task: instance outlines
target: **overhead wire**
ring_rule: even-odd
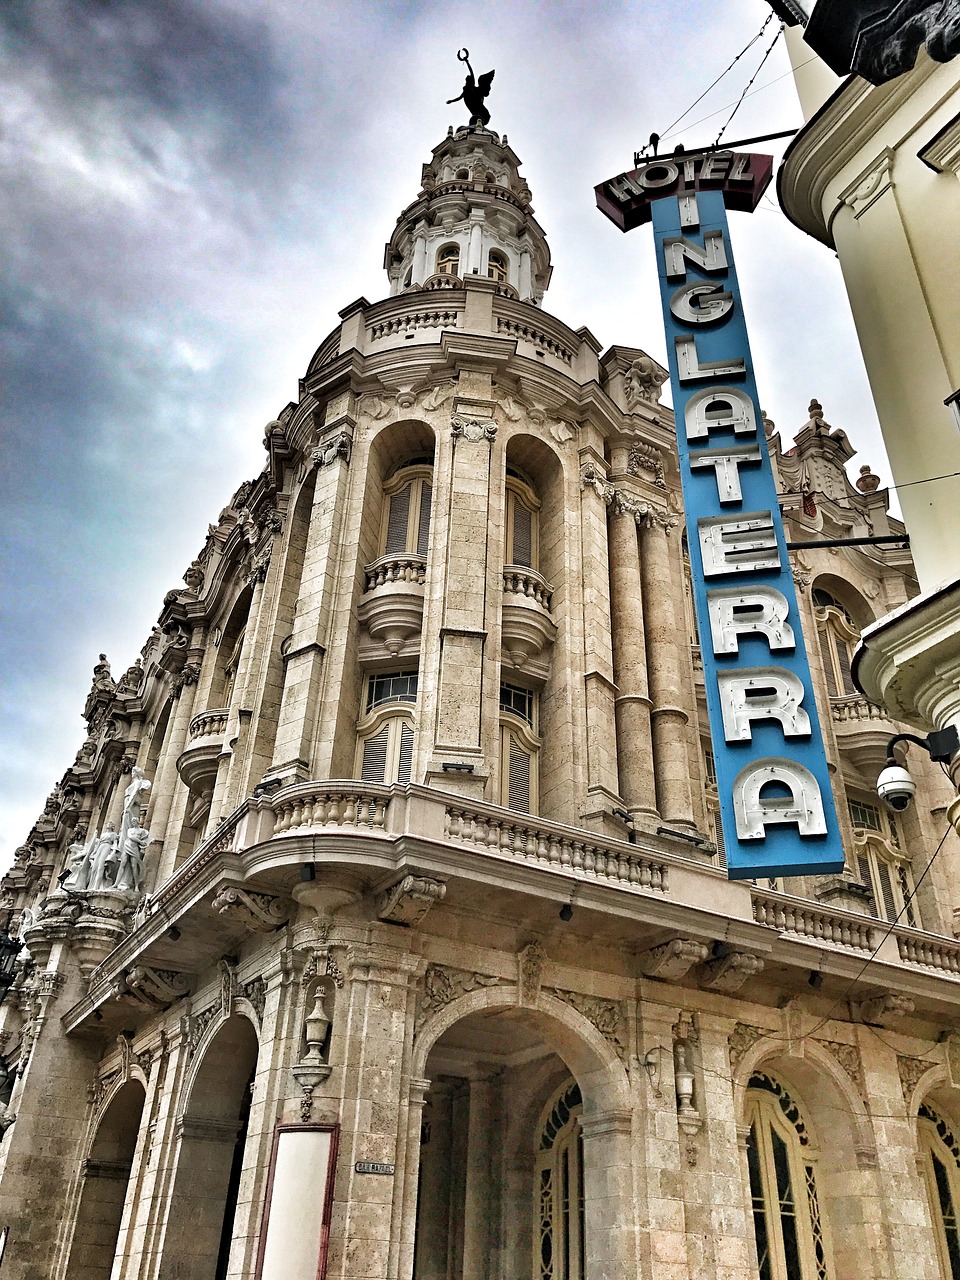
[[[729,117],[720,130],[715,141],[714,145],[718,145],[723,134],[736,114],[780,38],[785,28],[785,23],[781,22],[780,26],[773,40],[768,47],[757,69],[734,106]]]
[[[753,90],[745,96],[752,97],[781,81],[815,60],[816,55],[810,58]],[[714,118],[734,104],[728,103],[709,114],[690,123],[686,128],[691,129],[698,125]],[[662,141],[673,135],[670,130],[662,135]]]

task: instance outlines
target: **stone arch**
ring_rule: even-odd
[[[429,1017],[416,1034],[411,1059],[411,1076],[422,1085],[440,1066],[439,1089],[450,1099],[450,1081],[462,1077],[451,1094],[462,1115],[453,1132],[466,1134],[467,1149],[459,1157],[439,1151],[425,1164],[424,1188],[427,1231],[419,1237],[416,1275],[434,1274],[430,1260],[446,1254],[446,1239],[466,1271],[482,1256],[494,1232],[509,1272],[526,1272],[534,1242],[539,1201],[535,1197],[538,1122],[546,1100],[572,1076],[583,1097],[581,1135],[586,1247],[582,1275],[628,1275],[635,1268],[637,1247],[633,1192],[633,1114],[628,1077],[617,1047],[582,1013],[562,999],[541,991],[536,998],[520,1004],[515,984],[484,987],[459,996]],[[472,1042],[481,1026],[500,1043],[524,1048],[519,1057],[505,1057],[496,1069],[486,1048],[473,1066],[462,1045]],[[420,1168],[420,1147],[410,1144],[404,1178],[412,1204],[416,1202]],[[440,1039],[466,1020],[466,1041]],[[547,1053],[539,1069],[530,1033]],[[459,1187],[454,1169],[474,1170]],[[495,1137],[482,1118],[499,1116]],[[444,1050],[454,1058],[430,1061],[431,1052]],[[449,1177],[450,1194],[437,1194],[445,1176]],[[512,1015],[497,1025],[497,1014]],[[469,1110],[469,1124],[464,1125],[464,1106]]]
[[[177,1115],[177,1147],[158,1280],[208,1280],[225,1266],[235,1231],[235,1215],[252,1089],[260,1043],[250,1018],[239,1012],[220,1020],[205,1034],[185,1084]]]
[[[817,573],[811,585],[811,594],[818,590],[825,591],[835,599],[849,615],[855,627],[861,631],[877,619],[875,611],[861,592],[847,580],[834,573]]]
[[[88,1151],[82,1165],[77,1215],[71,1241],[66,1273],[73,1280],[109,1280],[114,1268],[135,1152],[137,1148],[145,1099],[143,1078],[132,1076],[118,1083],[105,1101],[95,1122]]]
[[[541,992],[534,1004],[520,1006],[515,986],[495,986],[470,992],[452,1001],[421,1027],[414,1042],[412,1068],[413,1078],[424,1078],[429,1052],[443,1033],[473,1013],[522,1008],[544,1039],[558,1054],[578,1081],[584,1094],[585,1116],[600,1111],[596,1098],[603,1096],[604,1110],[628,1112],[631,1108],[630,1087],[625,1067],[611,1044],[586,1017],[566,1002]]]
[[[907,1114],[912,1120],[916,1118],[920,1107],[924,1102],[933,1101],[935,1105],[946,1106],[952,1120],[960,1127],[960,1092],[952,1088],[946,1067],[940,1064],[930,1063],[929,1068],[920,1075],[909,1089],[904,1089]]]

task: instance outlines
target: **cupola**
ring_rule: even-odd
[[[502,293],[539,306],[551,276],[550,252],[544,233],[533,216],[530,188],[519,172],[519,160],[505,137],[479,126],[450,127],[446,138],[433,150],[432,159],[423,166],[421,190],[416,200],[404,210],[387,245],[384,265],[389,275],[391,296],[408,290],[459,288],[466,275],[482,275],[496,280]]]

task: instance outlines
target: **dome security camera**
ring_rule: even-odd
[[[907,769],[897,764],[893,760],[889,760],[877,779],[877,792],[881,799],[895,812],[901,812],[908,808],[916,791],[916,784]]]

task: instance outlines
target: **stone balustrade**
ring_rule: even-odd
[[[754,920],[759,924],[787,933],[836,946],[850,948],[868,953],[873,951],[878,941],[876,925],[871,919],[850,913],[824,909],[813,903],[778,893],[755,891],[751,895]]]
[[[960,976],[960,943],[937,935],[932,935],[916,930],[897,928],[895,932],[897,945],[901,961],[907,964],[930,968]]]
[[[188,741],[193,741],[202,737],[222,737],[225,732],[229,713],[227,708],[215,708],[200,712],[191,719],[188,730]]]
[[[383,829],[390,793],[389,788],[375,789],[348,783],[319,784],[303,783],[279,793],[273,798],[274,836],[296,831],[304,827],[355,827]]]
[[[447,805],[444,830],[447,838],[518,859],[540,864],[578,876],[611,880],[645,889],[666,893],[668,885],[668,870],[666,862],[631,851],[619,843],[598,840],[593,834],[525,818],[505,810],[495,815],[474,807]]]
[[[889,716],[885,709],[859,696],[834,697],[830,698],[831,713],[833,720],[839,724],[879,721],[885,724],[889,723]]]
[[[528,567],[513,565],[506,565],[503,571],[503,588],[505,595],[523,596],[533,600],[545,610],[549,612],[551,608],[553,588],[539,573]]]
[[[365,568],[365,593],[387,584],[400,583],[409,583],[422,586],[425,582],[426,564],[425,557],[413,554],[382,556]]]

